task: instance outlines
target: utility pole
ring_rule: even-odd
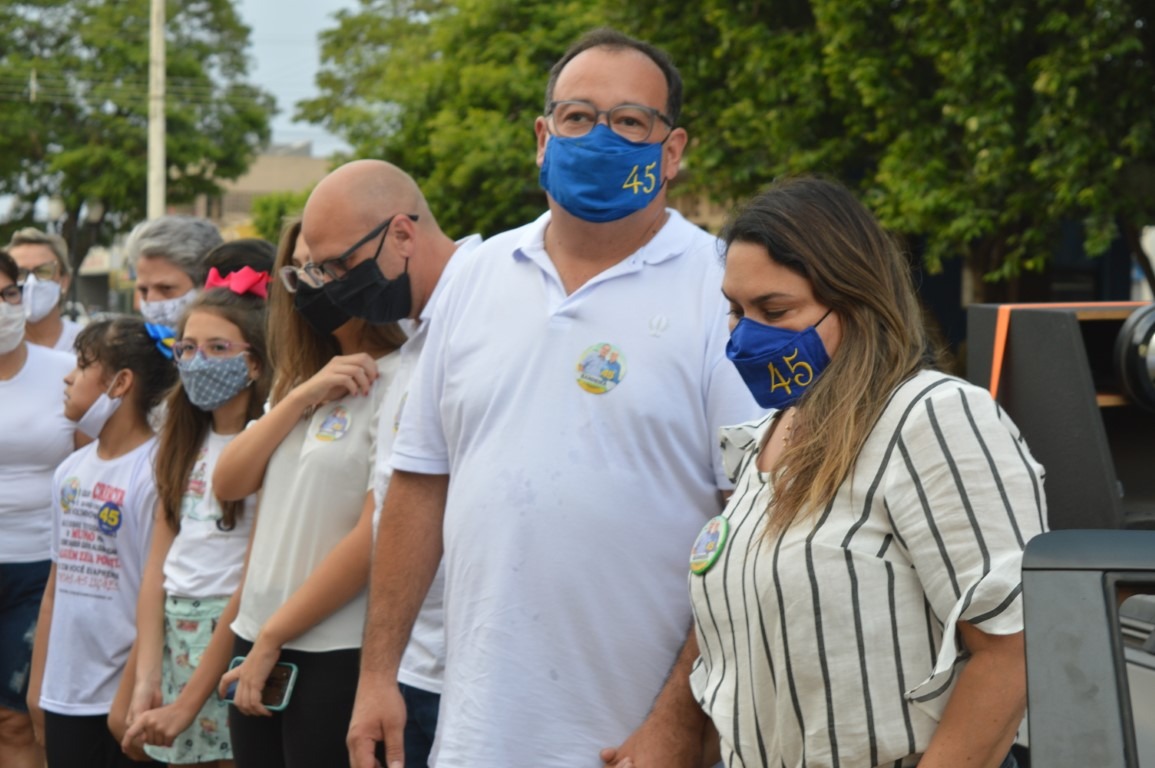
[[[166,188],[167,166],[165,141],[166,131],[165,104],[165,80],[166,76],[165,53],[165,0],[151,0],[149,74],[148,155],[147,216],[150,220],[164,215],[166,204]]]

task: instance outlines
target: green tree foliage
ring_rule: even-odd
[[[113,226],[129,227],[144,215],[146,197],[149,34],[149,0],[69,0],[27,0],[0,4],[0,190],[28,202],[42,195],[59,195],[65,200],[71,227],[85,199],[101,200]],[[241,22],[231,0],[184,0],[168,3],[166,31],[168,201],[178,203],[191,201],[198,193],[218,194],[220,181],[240,177],[269,136],[269,121],[274,109],[272,97],[246,82],[248,30]],[[29,203],[17,215],[31,215]]]
[[[497,0],[468,0],[460,3],[366,0],[327,34],[322,96],[300,112],[348,139],[357,155],[385,157],[416,173],[435,206],[452,223],[488,231],[527,220],[544,206],[536,181],[530,123],[539,110],[547,69],[566,44],[587,28],[606,22],[668,49],[684,74],[687,97],[683,121],[693,138],[678,189],[728,203],[747,197],[781,174],[806,172],[828,173],[854,186],[893,231],[925,238],[927,267],[937,271],[945,258],[965,257],[979,273],[1001,279],[1044,266],[1065,220],[1084,222],[1087,252],[1101,254],[1120,230],[1136,250],[1139,227],[1155,215],[1155,22],[1141,0],[1023,0],[701,0],[691,6],[666,0],[538,5]]]
[[[572,40],[604,18],[594,3],[572,0],[549,3],[484,0],[362,0],[356,12],[339,12],[336,27],[323,33],[323,68],[317,79],[322,96],[300,105],[299,114],[343,137],[353,149],[353,156],[386,159],[406,169],[421,184],[442,227],[456,235],[476,231],[491,234],[534,218],[545,209],[545,197],[537,183],[533,121],[541,112],[547,70]]]
[[[285,223],[292,218],[300,217],[312,188],[298,192],[276,192],[258,196],[252,202],[252,222],[258,236],[272,243],[278,243]]]
[[[619,21],[632,32],[668,45],[689,80],[688,118],[699,141],[691,161],[690,186],[724,201],[749,195],[781,173],[826,172],[853,184],[893,231],[926,236],[926,266],[935,271],[946,258],[963,256],[988,277],[1014,277],[1023,268],[1042,269],[1066,219],[1085,222],[1087,252],[1101,254],[1120,229],[1138,253],[1138,229],[1155,215],[1155,110],[1155,40],[1149,6],[1136,0],[1030,0],[1013,4],[990,0],[805,0],[724,2],[708,0],[692,21],[663,0],[638,0]]]

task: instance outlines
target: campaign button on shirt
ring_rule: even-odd
[[[592,394],[604,394],[614,388],[624,379],[626,372],[626,364],[624,356],[618,347],[607,342],[599,342],[588,347],[582,354],[577,365],[577,383],[584,390]]]
[[[350,417],[348,409],[339,404],[334,406],[324,418],[315,436],[318,441],[331,442],[342,439],[350,428]]]
[[[726,543],[729,531],[729,521],[726,517],[719,515],[709,520],[700,532],[693,546],[690,557],[690,569],[693,574],[700,575],[705,573],[713,566]]]

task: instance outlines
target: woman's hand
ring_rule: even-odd
[[[126,725],[131,726],[137,717],[150,710],[160,707],[163,703],[159,679],[137,679],[126,717]]]
[[[225,673],[220,682],[218,693],[223,700],[231,683],[237,682],[236,690],[232,700],[239,711],[246,715],[270,716],[274,714],[264,706],[261,701],[263,690],[270,674],[280,655],[280,647],[264,643],[259,636],[252,649],[241,664]]]
[[[315,375],[295,388],[292,394],[298,399],[303,408],[315,407],[351,395],[367,395],[378,375],[376,364],[372,357],[364,352],[351,355],[340,355],[333,358]]]
[[[171,704],[144,712],[136,718],[122,740],[122,749],[127,753],[130,748],[146,744],[167,747],[171,747],[176,737],[193,724],[197,711],[189,711],[178,701]]]

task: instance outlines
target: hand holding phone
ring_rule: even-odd
[[[299,671],[295,664],[288,662],[278,661],[274,666],[269,675],[261,692],[261,704],[270,711],[283,711],[288,704]],[[232,681],[229,685],[223,699],[232,703],[237,687],[237,681]],[[229,666],[230,671],[244,662],[245,657],[239,656],[232,659]]]

